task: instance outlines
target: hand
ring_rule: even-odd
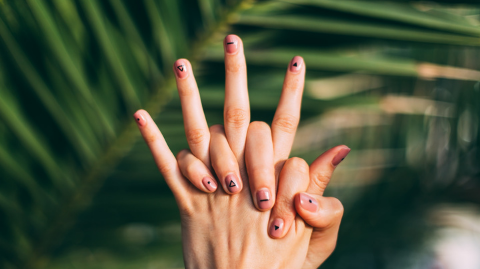
[[[259,210],[269,210],[273,204],[275,191],[275,178],[290,150],[298,119],[303,82],[304,66],[299,56],[289,64],[294,71],[300,71],[301,77],[287,73],[281,100],[276,113],[272,130],[265,123],[252,123],[249,129],[248,95],[245,87],[242,92],[236,86],[246,85],[246,73],[241,41],[238,37],[230,36],[226,39],[226,65],[227,79],[225,109],[225,130],[220,126],[215,126],[205,133],[206,123],[190,64],[185,60],[176,61],[177,82],[181,98],[187,136],[191,151],[183,151],[178,154],[178,167],[159,130],[145,111],[138,111],[135,116],[144,137],[151,149],[157,163],[168,184],[174,193],[182,214],[182,227],[184,238],[184,249],[186,264],[211,266],[231,263],[259,267],[262,262],[267,266],[292,264],[288,267],[305,263],[305,253],[298,251],[296,255],[281,255],[293,247],[300,251],[305,246],[310,233],[301,220],[297,220],[292,224],[295,229],[287,229],[268,220],[268,215],[251,209],[251,199],[245,193],[248,189],[235,196],[226,195],[240,192],[246,178],[243,158],[244,152],[252,152],[251,157],[246,157],[249,177],[252,187],[252,196],[256,197],[256,190],[267,190],[271,195],[267,206],[262,206],[261,197],[253,200]],[[291,167],[298,169],[300,161],[294,159],[286,164],[280,180],[279,195],[281,199],[282,183],[289,187],[288,197],[292,200],[295,193],[305,190],[308,183],[308,167],[303,161],[303,174],[296,172],[304,180],[295,180]],[[263,224],[270,223],[270,234],[275,237],[290,237],[290,241],[283,239],[284,244],[272,244],[272,239],[265,237],[265,229],[252,229],[251,225],[245,225],[247,219],[249,223]],[[185,180],[187,179],[199,189],[208,192],[214,192],[216,188],[214,177],[210,172],[210,162],[218,176],[225,191],[218,191],[213,195],[197,196],[201,194]],[[279,247],[282,251],[275,251],[268,257],[279,257],[272,260],[258,261],[256,255],[239,256],[255,249],[252,253],[266,253]],[[194,250],[208,250],[215,246],[222,246],[222,241],[227,243],[226,248],[214,253]],[[234,39],[234,44],[238,51],[229,56],[228,38]],[[252,139],[247,139],[246,148],[244,139],[247,129]],[[224,253],[232,243],[232,252]],[[279,146],[275,147],[275,141],[283,141]],[[203,240],[206,234],[210,234],[207,241]],[[230,143],[228,132],[229,128],[232,138]],[[205,138],[210,136],[211,140],[206,143]],[[288,257],[286,261],[279,258]],[[242,246],[241,250],[234,246]],[[296,70],[293,66],[301,68]]]

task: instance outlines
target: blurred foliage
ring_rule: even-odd
[[[130,116],[136,109],[144,108],[153,114],[174,153],[186,147],[180,104],[175,92],[172,65],[176,58],[191,59],[209,124],[222,123],[224,73],[222,39],[227,33],[234,33],[243,38],[247,58],[252,119],[270,122],[279,98],[284,72],[292,56],[303,55],[307,66],[307,80],[300,127],[293,154],[311,161],[327,148],[339,144],[347,144],[354,150],[337,171],[327,194],[339,197],[344,202],[346,210],[336,251],[322,268],[424,268],[432,264],[433,255],[425,245],[435,225],[428,218],[430,210],[441,202],[480,204],[479,165],[480,161],[478,128],[480,107],[479,61],[480,57],[480,6],[475,1],[385,2],[317,0],[247,1],[232,0],[126,1],[2,0],[0,7],[0,268],[182,268],[179,216],[173,197],[161,177]]]

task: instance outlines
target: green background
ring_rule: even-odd
[[[209,125],[223,123],[224,71],[222,39],[232,32],[243,38],[248,68],[248,81],[253,120],[271,121],[279,98],[284,75],[290,59],[297,54],[304,57],[307,69],[301,122],[292,155],[311,161],[329,147],[346,143],[353,151],[336,171],[326,195],[338,197],[344,204],[345,211],[336,251],[321,268],[470,268],[480,266],[474,255],[480,251],[479,205],[480,201],[480,160],[478,128],[480,112],[480,5],[474,1],[405,2],[311,0],[253,1],[226,0],[130,1],[0,0],[0,268],[183,268],[178,210],[172,195],[159,173],[131,115],[141,107],[152,113],[174,154],[186,146],[181,111],[171,66],[177,58],[187,58],[192,62]],[[453,263],[458,267],[447,267],[450,257],[444,253],[461,253]]]

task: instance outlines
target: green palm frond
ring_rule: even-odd
[[[331,192],[344,200],[347,210],[338,251],[325,267],[341,264],[342,257],[362,252],[355,248],[373,226],[379,232],[376,238],[389,238],[402,250],[418,245],[418,241],[400,239],[401,225],[408,217],[421,215],[426,206],[410,200],[406,209],[396,205],[408,195],[434,203],[449,185],[437,182],[456,182],[456,177],[476,178],[478,173],[461,174],[460,165],[448,161],[473,157],[471,151],[478,143],[479,97],[476,81],[480,80],[478,62],[480,39],[479,21],[480,7],[471,5],[468,11],[453,6],[428,3],[313,0],[291,1],[190,0],[174,1],[66,1],[0,0],[0,268],[63,268],[71,266],[85,268],[136,268],[140,267],[167,268],[182,266],[177,209],[173,197],[156,169],[147,147],[141,142],[131,113],[143,107],[153,115],[173,152],[186,147],[180,103],[175,92],[172,64],[178,58],[188,58],[192,62],[209,124],[223,123],[224,71],[222,40],[227,33],[235,33],[243,38],[248,66],[252,119],[270,122],[279,98],[286,66],[293,55],[303,55],[308,68],[301,126],[295,152],[310,161],[330,145],[345,143],[354,149],[332,184]],[[379,222],[362,220],[362,214],[385,217],[390,228]],[[398,216],[382,214],[388,205],[394,207]],[[419,224],[417,240],[427,234]],[[325,87],[345,90],[325,94]],[[373,241],[368,247],[384,244],[381,240]],[[435,188],[426,190],[419,182]],[[445,141],[449,141],[447,152],[443,149]],[[377,204],[367,198],[377,197]]]

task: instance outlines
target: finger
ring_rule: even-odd
[[[238,162],[229,145],[226,138],[223,126],[221,125],[215,125],[210,127],[211,139],[210,155],[212,161],[212,165],[218,178],[220,183],[225,191],[230,194],[234,194],[240,192],[243,186],[243,182],[241,180],[239,169]]]
[[[316,268],[328,258],[334,250],[336,245],[339,229],[344,210],[342,203],[338,199],[331,197],[325,197],[308,193],[300,193],[295,196],[295,208],[300,217],[307,223],[314,228],[310,241],[306,259],[303,268]]]
[[[239,163],[243,168],[244,158],[244,150],[247,132],[250,120],[250,111],[248,95],[246,66],[243,48],[243,42],[237,35],[227,35],[224,41],[226,82],[225,87],[224,120],[225,131],[228,142]]]
[[[201,160],[208,167],[210,167],[209,150],[210,135],[202,106],[198,89],[193,73],[190,62],[185,59],[180,59],[175,62],[173,67],[176,75],[176,81],[181,104],[185,131],[188,144],[194,156]]]
[[[174,194],[177,199],[184,197],[187,195],[188,182],[183,177],[179,169],[175,158],[168,146],[163,136],[153,120],[145,110],[139,110],[133,115],[136,121],[139,129],[151,152],[157,165],[167,184]]]
[[[177,159],[179,167],[183,175],[195,186],[200,190],[208,193],[212,193],[217,189],[217,185],[216,181],[210,171],[208,167],[200,160],[193,155],[190,150],[181,150],[177,155]]]
[[[323,195],[326,188],[337,165],[347,156],[351,149],[344,145],[340,145],[330,149],[318,157],[310,166],[310,185],[307,191],[314,194]]]
[[[309,183],[309,166],[303,159],[294,157],[287,160],[280,173],[278,187],[276,202],[271,214],[270,219],[269,233],[272,238],[282,238],[287,234],[295,219],[296,215],[294,204],[294,199],[296,194],[307,190]]]
[[[280,173],[281,168],[288,157],[290,153],[293,142],[300,118],[300,111],[305,79],[305,66],[303,58],[299,56],[296,56],[290,61],[288,70],[287,70],[279,103],[272,123],[272,137],[274,146],[276,175]]]
[[[262,211],[270,210],[275,203],[275,179],[273,163],[273,147],[270,127],[264,122],[253,122],[249,125],[245,149],[245,159],[249,182],[250,189],[256,208]]]

